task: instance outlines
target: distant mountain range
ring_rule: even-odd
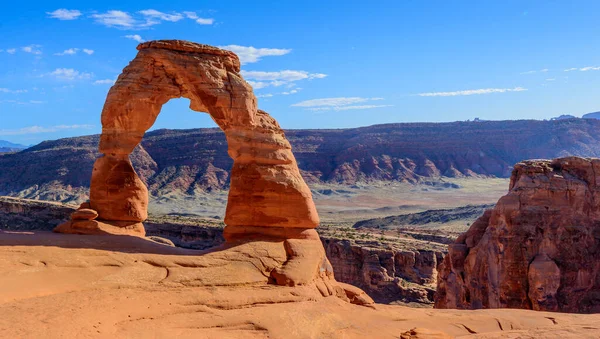
[[[0,153],[11,152],[19,151],[27,148],[28,146],[17,144],[2,140],[0,140]]]
[[[600,119],[600,112],[591,112],[593,113],[588,113],[583,115],[581,118],[584,119]],[[557,120],[574,119],[578,119],[578,117],[572,115],[566,114],[555,117],[549,120]]]
[[[415,183],[437,177],[465,177],[484,176],[509,177],[514,163],[525,159],[540,158],[552,158],[570,155],[600,157],[600,121],[593,119],[568,119],[551,121],[536,121],[532,120],[437,123],[409,123],[378,125],[353,129],[305,130],[287,130],[286,135],[291,143],[301,171],[307,182],[337,183],[350,185],[361,182],[392,181]],[[227,143],[221,129],[159,130],[147,133],[140,147],[130,156],[139,175],[148,185],[152,195],[174,194],[191,195],[203,191],[227,189],[229,181],[229,172],[232,162],[227,153]],[[98,136],[85,136],[45,142],[17,153],[0,155],[0,195],[18,195],[24,197],[66,201],[86,196],[94,160],[97,156]]]
[[[600,112],[594,112],[592,113],[584,114],[582,117],[582,118],[587,119],[600,119]]]

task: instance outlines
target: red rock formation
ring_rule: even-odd
[[[450,246],[438,276],[438,289],[436,297],[436,308],[516,308],[568,312],[591,313],[600,312],[600,207],[600,159],[568,157],[552,160],[532,160],[519,163],[514,167],[508,194],[500,199],[494,209],[486,213]]]
[[[207,112],[225,133],[228,144],[228,152],[233,161],[228,202],[225,220],[227,227],[225,237],[238,238],[249,233],[288,238],[296,236],[314,238],[317,233],[304,231],[316,227],[319,221],[310,191],[301,176],[289,143],[277,122],[265,112],[259,110],[251,86],[241,78],[239,60],[234,53],[209,46],[175,40],[146,42],[138,46],[138,55],[123,71],[108,94],[102,114],[103,127],[99,150],[104,155],[95,162],[90,189],[90,206],[99,213],[97,223],[115,226],[115,233],[122,233],[124,226],[141,235],[144,229],[138,224],[147,218],[148,190],[133,168],[129,156],[140,143],[144,134],[154,123],[163,104],[173,98],[185,97],[191,100],[190,108],[196,111]],[[94,223],[74,220],[69,224],[57,229],[61,232],[87,233]],[[297,228],[299,231],[290,231],[286,228]]]

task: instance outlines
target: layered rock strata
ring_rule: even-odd
[[[600,189],[600,159],[568,157],[552,160],[530,160],[516,164],[513,170],[508,194],[501,198],[493,209],[487,212],[449,247],[438,277],[438,287],[435,306],[439,308],[458,308],[467,309],[490,308],[515,308],[565,312],[592,313],[600,312]]]

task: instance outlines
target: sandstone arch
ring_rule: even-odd
[[[139,53],[123,71],[109,92],[102,113],[102,132],[99,150],[103,155],[95,163],[91,181],[89,205],[81,206],[86,210],[74,215],[72,221],[57,228],[57,232],[78,233],[108,233],[143,234],[143,222],[147,217],[148,191],[133,169],[128,156],[140,142],[145,132],[153,125],[163,105],[171,99],[183,97],[190,99],[190,108],[195,111],[207,112],[225,133],[228,144],[228,152],[234,161],[231,174],[230,190],[225,219],[226,226],[225,233],[228,240],[241,236],[247,237],[253,234],[276,236],[286,238],[315,238],[314,229],[319,222],[311,193],[301,176],[289,143],[277,122],[267,113],[257,109],[257,101],[249,84],[245,82],[240,74],[240,61],[234,53],[210,46],[176,40],[162,40],[143,43],[138,46]]]

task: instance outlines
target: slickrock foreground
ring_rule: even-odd
[[[413,309],[399,306],[377,305],[370,307],[354,305],[334,296],[324,297],[318,290],[308,286],[278,286],[270,284],[267,270],[287,261],[283,242],[254,242],[208,252],[199,252],[161,245],[141,238],[128,236],[78,236],[42,232],[30,233],[0,232],[0,337],[13,338],[299,338],[399,338],[446,338],[467,336],[474,338],[596,338],[600,330],[600,315],[559,314],[521,310],[486,310],[470,311]]]
[[[600,159],[587,159],[574,157],[551,160],[534,160],[521,162],[515,165],[508,194],[500,199],[493,210],[488,211],[471,226],[469,230],[450,245],[438,277],[438,292],[436,298],[436,307],[469,309],[490,308],[513,308],[580,313],[600,313]]]

